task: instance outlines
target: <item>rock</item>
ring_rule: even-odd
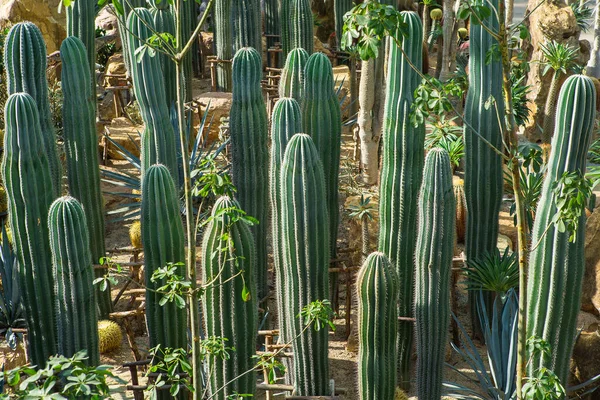
[[[0,28],[6,27],[21,21],[29,21],[37,25],[44,37],[46,44],[48,54],[52,53],[60,49],[60,45],[66,36],[66,14],[64,11],[59,14],[58,9],[61,0],[0,0]]]
[[[596,315],[600,315],[600,248],[597,244],[600,239],[600,209],[596,209],[587,220],[585,240],[585,271],[582,290],[582,302],[581,309]]]
[[[315,36],[313,41],[314,51],[315,52],[319,52],[323,53],[329,57],[329,58],[333,57],[333,53],[321,42],[317,36]]]
[[[221,118],[229,116],[232,100],[232,93],[214,92],[208,92],[195,97],[193,101],[194,103],[199,105],[199,112],[195,112],[193,118],[193,134],[195,135],[201,122],[207,107],[210,103],[210,109],[207,117],[206,124],[210,124],[208,128],[208,133],[207,144],[209,144],[219,140],[219,129]]]
[[[50,86],[56,83],[61,81],[62,67],[62,62],[60,56],[60,51],[55,51],[47,56],[47,68],[46,73],[48,81]]]
[[[209,71],[207,60],[207,56],[215,54],[213,32],[200,32],[200,52],[202,57],[202,61],[201,65],[205,68],[203,72],[206,77]]]
[[[120,75],[125,76],[127,72],[122,53],[120,52],[112,55],[108,60],[106,65],[105,74],[110,75]],[[110,77],[106,77],[105,82],[110,86],[119,86],[123,84],[123,78]]]
[[[96,18],[95,23],[97,28],[104,30],[107,36],[119,35],[117,18],[112,5],[108,5],[100,10]]]
[[[140,152],[139,150],[141,145],[140,141],[141,137],[140,135],[143,131],[143,126],[135,125],[128,119],[124,117],[120,117],[112,120],[112,123],[105,127],[110,138],[135,156],[140,157]],[[126,159],[119,153],[119,148],[109,141],[107,141],[107,156],[109,159],[120,160]]]
[[[106,124],[110,124],[110,123],[116,116],[114,101],[114,91],[105,91],[103,95],[99,97],[97,104],[98,110],[98,120]]]
[[[498,236],[497,243],[497,247],[501,254],[505,253],[504,252],[507,248],[512,251],[513,249],[513,244],[511,238],[506,235],[499,233]]]
[[[18,344],[17,348],[14,350],[12,350],[3,339],[3,342],[0,346],[0,362],[3,366],[3,370],[8,371],[15,368],[22,366],[26,364],[26,358],[25,349],[21,343]]]
[[[578,320],[578,329],[582,329],[574,346],[571,363],[571,370],[574,383],[582,383],[600,374],[600,329],[599,320],[592,315],[585,313],[580,313]],[[596,397],[588,397],[591,399]]]

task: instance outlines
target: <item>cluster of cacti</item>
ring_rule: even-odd
[[[448,327],[450,320],[450,280],[455,241],[455,227],[456,213],[452,182],[450,159],[446,150],[435,148],[428,153],[425,164],[418,208],[418,232],[415,259],[415,323],[417,358],[417,394],[419,399],[441,399],[442,391],[442,374],[445,359]]]
[[[162,0],[149,0],[150,12],[153,18],[154,27],[157,32],[171,34],[174,38],[176,33],[175,18],[173,11],[168,1]],[[177,100],[177,80],[175,64],[169,56],[165,54],[160,53],[156,55],[159,57],[162,70],[166,97],[166,103],[169,108],[173,107]],[[192,3],[190,0],[188,3]]]
[[[214,46],[217,59],[222,60],[231,60],[233,56],[233,47],[232,43],[233,37],[231,15],[231,0],[215,0],[214,11]],[[223,91],[227,92],[231,91],[232,79],[232,67],[230,62],[220,62],[216,64],[216,87],[218,91]]]
[[[308,54],[313,54],[314,40],[313,36],[314,24],[311,4],[311,0],[290,0],[289,7],[289,15],[284,16],[284,21],[289,21],[288,34],[288,43],[283,42],[283,50],[285,55],[294,48],[302,48],[306,50]]]
[[[303,99],[304,87],[304,72],[309,56],[309,54],[302,48],[297,48],[290,51],[287,56],[284,67],[282,70],[279,85],[279,96],[292,98],[301,103]]]
[[[56,328],[53,308],[55,303],[54,284],[48,227],[48,210],[55,198],[50,167],[35,101],[29,94],[17,93],[10,96],[7,102],[5,113],[6,128],[4,144],[4,157],[2,163],[2,175],[8,196],[9,221],[15,247],[19,260],[18,267],[19,285],[23,300],[28,328],[29,353],[32,364],[43,366],[50,355],[56,354]]]
[[[152,16],[148,10],[143,8],[137,8],[129,15],[127,23],[129,57],[137,62],[132,63],[130,72],[132,76],[134,93],[138,102],[145,126],[145,130],[142,135],[142,176],[150,166],[158,163],[163,164],[169,169],[175,182],[179,182],[178,175],[176,140],[174,129],[171,123],[169,108],[166,98],[165,83],[161,66],[161,62],[158,57],[154,57],[147,51],[141,56],[136,52],[153,33],[150,28],[154,25]]]
[[[411,317],[413,313],[414,269],[414,259],[417,231],[416,221],[418,193],[420,188],[424,162],[424,148],[425,130],[423,124],[415,127],[410,121],[411,106],[414,99],[413,93],[421,81],[417,72],[413,70],[398,47],[392,44],[389,51],[383,136],[382,165],[380,183],[380,229],[378,250],[386,254],[396,269],[401,285],[399,301],[399,317]],[[411,39],[402,41],[402,49],[419,71],[422,65],[422,26],[418,15],[413,12],[401,12]],[[413,332],[413,323],[401,321],[399,327],[398,341],[399,351],[399,385],[406,389],[410,384],[410,368]]]
[[[358,274],[356,283],[358,295],[358,323],[359,341],[358,374],[359,395],[361,400],[395,400],[397,376],[396,370],[397,358],[397,324],[398,311],[397,304],[400,284],[397,275],[385,254],[376,252],[368,256]]]
[[[468,262],[496,250],[498,231],[498,216],[503,193],[502,156],[492,149],[489,144],[502,151],[502,127],[498,115],[504,115],[502,79],[497,78],[502,76],[502,62],[495,58],[489,59],[488,54],[497,43],[488,30],[497,31],[499,24],[497,14],[492,13],[482,21],[487,27],[476,24],[471,24],[469,51],[469,87],[466,98],[464,115],[465,165],[465,194],[468,213],[467,218],[467,228],[465,240],[465,252]],[[477,296],[475,291],[470,291],[469,297],[473,330],[477,337],[480,331],[476,308]],[[498,0],[492,0],[487,6],[497,9]],[[485,107],[491,96],[496,100],[490,107]],[[492,304],[486,301],[486,308],[491,310]],[[483,142],[482,137],[488,142]]]
[[[57,199],[51,206],[48,213],[48,220],[53,274],[55,285],[55,305],[58,353],[66,357],[71,357],[81,350],[86,350],[89,365],[99,365],[98,329],[95,296],[93,285],[94,275],[86,219],[82,206],[75,198],[68,196]]]
[[[8,94],[23,92],[28,93],[35,101],[37,108],[45,151],[52,178],[53,192],[56,198],[60,192],[62,179],[60,162],[56,148],[56,140],[54,127],[51,115],[48,97],[48,86],[46,74],[47,61],[46,56],[46,46],[41,31],[31,22],[22,22],[13,26],[6,37],[4,52],[4,62],[6,70]]]
[[[95,108],[96,84],[96,54],[95,41],[96,27],[95,22],[97,1],[93,0],[78,0],[72,2],[67,8],[67,37],[74,36],[80,39],[85,46],[90,79],[91,91],[94,101]]]
[[[335,20],[335,30],[336,40],[338,47],[340,47],[343,31],[344,21],[344,17],[346,13],[352,9],[353,4],[353,0],[334,0],[334,4],[335,10],[334,9],[335,16],[334,14]]]
[[[541,367],[545,367],[554,372],[562,382],[567,382],[571,352],[577,335],[577,316],[580,308],[582,281],[585,270],[584,250],[586,214],[583,210],[577,222],[574,241],[569,240],[572,233],[568,231],[560,232],[553,220],[557,212],[557,195],[554,184],[566,173],[579,173],[582,177],[586,169],[586,157],[592,137],[596,112],[596,92],[593,81],[589,78],[581,75],[576,75],[568,78],[563,85],[559,95],[552,149],[534,224],[531,242],[537,244],[531,250],[527,288],[527,338],[534,336],[545,340],[551,347],[551,355],[534,354],[529,366],[528,376],[532,376]]]
[[[118,29],[121,41],[123,58],[124,63],[128,74],[131,75],[131,65],[135,62],[135,58],[131,59],[131,53],[129,49],[129,34],[127,31],[127,20],[133,8],[146,7],[146,0],[129,0],[121,2],[123,9],[123,14],[117,14]]]
[[[281,168],[281,230],[280,245],[283,249],[283,277],[278,283],[279,296],[284,300],[285,306],[280,311],[283,315],[284,326],[280,328],[284,342],[293,342],[294,357],[291,373],[296,395],[301,396],[329,395],[328,340],[328,330],[325,326],[318,331],[311,328],[305,329],[305,323],[299,315],[304,307],[314,301],[327,299],[329,295],[329,283],[328,274],[330,253],[329,246],[329,225],[323,222],[328,220],[327,210],[325,180],[319,155],[312,139],[307,134],[295,134],[288,143]]]
[[[255,277],[256,259],[254,240],[249,228],[245,222],[238,219],[239,202],[227,197],[221,197],[216,202],[212,211],[212,219],[204,234],[202,249],[202,282],[211,282],[207,287],[203,304],[207,336],[227,338],[226,346],[235,348],[228,359],[223,359],[217,355],[210,357],[209,361],[210,379],[210,388],[216,398],[224,400],[237,393],[254,395],[256,390],[256,377],[252,374],[243,374],[255,366],[256,343],[258,324],[258,314]]]
[[[251,47],[258,51],[259,54],[262,54],[262,33],[261,4],[261,0],[232,0],[231,13],[233,32],[233,49],[235,53],[242,48]]]
[[[100,185],[100,175],[98,153],[98,141],[95,122],[95,102],[91,91],[90,78],[87,67],[87,52],[81,40],[74,36],[70,36],[64,40],[61,46],[62,74],[61,82],[63,97],[63,130],[66,159],[68,184],[70,194],[81,202],[86,212],[86,219],[89,230],[91,255],[93,263],[98,263],[101,257],[105,257],[105,231],[103,198]],[[99,311],[102,318],[106,318],[112,309],[110,289],[101,292],[98,288],[97,293]],[[95,276],[100,277],[106,272],[98,269]]]
[[[144,254],[146,297],[146,316],[151,348],[159,344],[164,347],[177,348],[187,348],[186,313],[184,308],[179,308],[175,303],[159,304],[163,295],[155,291],[165,284],[165,278],[152,281],[152,276],[157,269],[166,267],[171,263],[176,269],[176,275],[185,277],[185,246],[183,226],[181,218],[178,193],[169,170],[163,165],[153,165],[148,168],[143,178],[142,187],[141,225]]]
[[[122,340],[122,332],[120,326],[116,323],[112,321],[108,320],[102,320],[98,322],[98,340],[99,350],[100,354],[106,354],[111,352],[120,348]]]
[[[268,204],[269,200],[268,183],[268,172],[269,166],[267,114],[260,83],[262,72],[262,60],[260,54],[253,48],[242,48],[236,54],[233,61],[233,84],[232,103],[229,122],[231,142],[232,179],[237,189],[236,197],[244,211],[249,215],[257,219],[260,223],[251,228],[256,242],[258,295],[261,300],[267,293],[267,254]]]

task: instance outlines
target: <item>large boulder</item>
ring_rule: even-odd
[[[586,268],[583,282],[582,295],[582,303],[581,308],[582,310],[596,315],[600,315],[600,246],[597,245],[600,238],[600,209],[596,209],[589,217],[586,225],[585,248],[585,266]]]
[[[111,125],[106,126],[106,132],[111,139],[136,157],[140,157],[140,145],[141,134],[145,128],[142,126],[136,125],[125,117],[113,118]],[[126,158],[121,154],[121,150],[114,144],[104,138],[101,138],[100,143],[101,151],[103,151],[102,144],[106,143],[107,149],[107,158],[115,160],[123,160]]]
[[[222,118],[228,118],[230,112],[232,101],[232,94],[224,92],[208,92],[195,97],[193,101],[198,107],[198,112],[195,112],[193,116],[193,128],[192,133],[195,135],[199,127],[207,108],[210,107],[207,117],[206,122],[208,126],[208,133],[207,144],[212,143],[219,140],[220,123]]]
[[[66,36],[66,14],[64,11],[59,14],[58,9],[61,0],[0,0],[0,28],[1,28],[23,21],[29,21],[37,25],[44,37],[46,43],[48,54],[52,53],[60,49],[60,45]]]
[[[600,374],[600,329],[599,320],[592,315],[583,312],[578,315],[578,323],[577,328],[581,330],[574,346],[571,363],[571,375],[572,384],[578,384],[583,383]],[[593,396],[583,397],[583,399],[597,399],[598,395],[596,392]]]

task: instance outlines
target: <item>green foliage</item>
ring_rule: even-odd
[[[491,253],[483,254],[479,259],[470,261],[467,267],[463,268],[467,275],[466,283],[468,290],[480,290],[494,292],[501,295],[505,294],[511,289],[517,288],[519,283],[519,267],[517,261],[517,253],[512,253],[508,247],[502,253],[497,249]]]
[[[589,1],[582,2],[578,1],[575,1],[569,4],[575,16],[578,26],[582,32],[586,32],[592,27],[589,21],[593,18],[595,10],[594,12],[593,2]]]
[[[462,98],[465,87],[460,81],[451,79],[443,83],[435,78],[430,77],[426,80],[422,80],[418,87],[414,90],[414,101],[411,106],[410,121],[414,126],[418,126],[422,124],[433,115],[435,119],[453,110],[451,99],[456,98]]]
[[[316,300],[306,305],[297,316],[301,319],[305,326],[312,326],[315,331],[319,331],[326,326],[334,332],[336,328],[333,321],[335,314],[332,308],[329,300],[325,299],[326,300]]]
[[[569,242],[575,242],[577,238],[577,233],[580,217],[585,214],[585,209],[592,192],[592,185],[591,180],[587,178],[579,171],[573,171],[571,172],[565,171],[553,185],[555,202],[557,210],[552,222],[560,233],[569,232]]]
[[[543,64],[544,66],[542,73],[544,76],[550,69],[557,73],[569,74],[572,71],[576,64],[578,49],[572,46],[552,40],[548,42],[541,44],[540,48],[544,58]]]
[[[533,375],[526,377],[526,381],[522,388],[524,398],[528,400],[557,400],[566,398],[567,393],[560,381],[559,377],[551,370],[545,367],[540,367]],[[533,336],[527,340],[527,345],[528,353],[532,356],[551,357],[551,345],[543,339]]]
[[[166,385],[171,385],[168,391],[171,397],[175,397],[184,389],[193,392],[194,388],[188,377],[192,375],[192,368],[188,361],[189,355],[187,351],[181,348],[164,348],[160,344],[148,351],[151,358],[151,364],[146,375],[153,374],[158,374],[153,383],[149,384],[146,391],[150,393],[150,398],[153,400],[159,399],[158,394],[167,390],[160,388]]]
[[[12,350],[16,350],[19,340],[23,339],[22,334],[15,333],[14,329],[26,329],[25,310],[22,302],[21,293],[18,286],[17,255],[13,251],[9,242],[6,226],[2,224],[2,237],[0,241],[0,277],[2,284],[0,291],[0,333],[5,339],[8,345]]]

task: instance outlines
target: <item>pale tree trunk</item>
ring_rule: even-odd
[[[442,54],[441,69],[437,69],[440,71],[439,78],[442,82],[444,82],[451,78],[456,67],[456,53],[458,24],[457,24],[455,8],[459,3],[459,1],[453,0],[443,0],[443,33]]]
[[[505,22],[506,20],[506,26],[510,26],[512,24],[514,7],[514,0],[505,0],[506,13],[506,17]]]
[[[597,0],[595,9],[594,34],[593,48],[589,62],[586,69],[587,75],[597,78],[600,78],[600,0]]]

